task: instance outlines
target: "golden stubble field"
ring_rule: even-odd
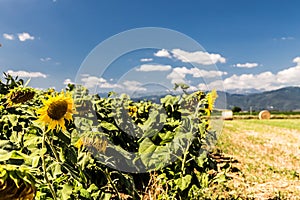
[[[225,157],[232,157],[231,170],[226,173],[230,179],[222,185],[217,185],[209,188],[215,198],[224,198],[233,197],[237,199],[300,199],[300,180],[299,176],[300,170],[300,119],[273,119],[271,120],[242,120],[224,121],[224,125],[222,133],[219,138],[215,151],[221,151]]]

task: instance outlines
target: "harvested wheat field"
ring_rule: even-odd
[[[277,120],[241,120],[225,121],[222,133],[219,138],[215,151],[222,152],[224,157],[231,157],[231,169],[226,173],[230,180],[222,185],[217,185],[210,188],[208,192],[211,198],[258,199],[300,199],[300,180],[299,176],[300,170],[300,119],[295,119]]]

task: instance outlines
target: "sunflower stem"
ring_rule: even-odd
[[[45,157],[45,153],[43,153],[41,157],[42,160],[44,176],[49,188],[54,200],[57,200],[57,198],[54,190],[52,184],[51,184],[47,174],[46,166]],[[42,149],[46,148],[45,147],[45,141],[47,132],[44,131],[43,134],[42,145]]]
[[[117,188],[111,178],[109,173],[107,169],[105,171],[106,176],[111,184],[113,188],[117,194],[118,199],[121,200],[120,194]]]
[[[53,145],[52,144],[52,143],[49,138],[47,134],[46,136],[45,136],[48,142],[48,144],[50,147],[52,151],[57,162],[61,162],[60,161],[59,157]]]

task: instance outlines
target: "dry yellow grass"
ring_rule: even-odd
[[[214,197],[234,198],[249,199],[300,199],[300,180],[299,176],[300,170],[300,120],[289,120],[281,121],[271,120],[262,123],[257,120],[235,120],[224,122],[224,128],[222,133],[219,138],[218,143],[216,148],[220,150],[226,155],[231,156],[239,162],[231,163],[232,167],[241,170],[237,172],[228,172],[227,174],[231,179],[224,185],[213,186],[211,189],[215,190]],[[289,123],[294,126],[288,126]],[[282,126],[283,123],[287,125]]]

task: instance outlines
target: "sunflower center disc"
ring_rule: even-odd
[[[47,113],[49,117],[55,120],[59,120],[60,119],[66,114],[68,106],[67,102],[65,100],[61,100],[59,101],[58,101],[51,103],[47,111]]]

